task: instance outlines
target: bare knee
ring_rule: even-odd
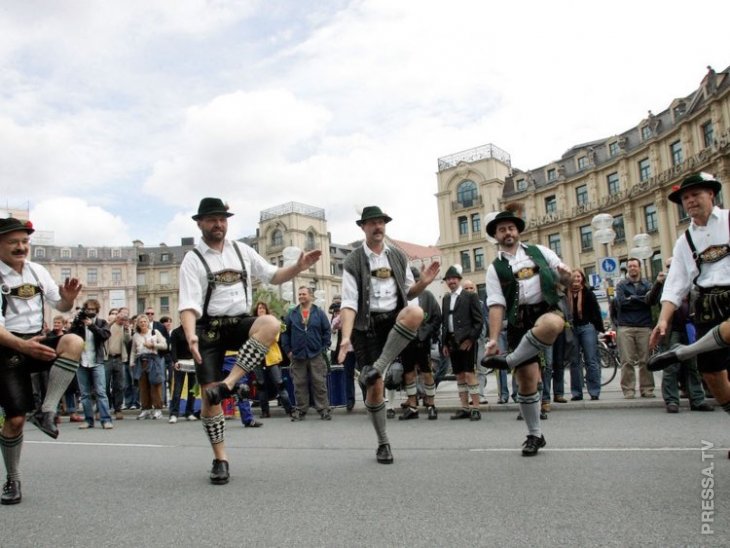
[[[549,312],[541,316],[536,323],[534,329],[543,335],[543,339],[550,339],[545,341],[552,343],[562,331],[565,325],[565,321],[564,318],[557,314]]]
[[[280,332],[281,328],[281,323],[274,315],[264,315],[258,317],[253,324],[250,331],[250,336],[254,338],[263,344],[269,346],[275,342],[277,336]]]
[[[414,305],[410,305],[406,307],[398,314],[397,321],[401,323],[406,327],[413,331],[417,330],[420,326],[423,320],[424,316],[423,310],[418,306]]]
[[[22,433],[25,422],[25,417],[21,415],[22,416],[10,417],[6,417],[5,422],[2,429],[3,435],[7,437],[14,438]]]
[[[58,355],[64,357],[74,359],[79,359],[83,350],[84,344],[84,340],[78,335],[67,333],[60,338],[56,349]]]

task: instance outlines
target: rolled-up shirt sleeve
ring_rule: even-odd
[[[181,312],[185,310],[193,310],[199,319],[202,314],[203,290],[199,275],[193,261],[198,259],[193,258],[190,252],[184,258],[180,267],[179,280],[179,303],[178,310]]]
[[[688,245],[684,237],[678,239],[674,246],[671,267],[665,280],[663,290],[660,298],[661,302],[667,301],[679,308],[683,300],[688,294],[692,285],[693,278],[697,275],[698,271]]]
[[[346,308],[351,309],[356,312],[358,311],[358,290],[355,278],[346,270],[343,272],[342,283],[342,295],[341,308]]]
[[[487,307],[498,305],[506,307],[506,302],[499,279],[494,267],[491,263],[487,270],[486,277]]]

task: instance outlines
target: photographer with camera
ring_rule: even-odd
[[[85,340],[84,349],[82,353],[80,366],[77,371],[77,377],[81,394],[81,402],[84,412],[84,421],[78,428],[84,430],[94,427],[94,403],[91,395],[96,394],[96,402],[101,424],[103,429],[113,429],[106,390],[105,357],[106,351],[105,342],[111,335],[110,327],[106,320],[99,318],[100,304],[98,300],[92,298],[85,301],[74,319],[70,331]]]

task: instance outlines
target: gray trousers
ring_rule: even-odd
[[[327,386],[327,366],[321,354],[312,358],[300,360],[295,358],[291,359],[290,372],[295,391],[296,407],[301,413],[306,413],[310,405],[310,396],[309,387],[311,379],[312,394],[314,401],[314,407],[319,412],[330,409]]]

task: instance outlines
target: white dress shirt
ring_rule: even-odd
[[[530,278],[525,280],[518,280],[518,305],[533,305],[543,302],[539,273]],[[498,276],[493,264],[489,264],[486,275],[487,306],[500,305],[506,307],[507,305]],[[524,244],[520,244],[514,255],[503,251],[498,251],[498,258],[503,257],[507,259],[514,273],[523,268],[530,268],[536,266],[525,250]],[[564,269],[568,268],[552,250],[541,245],[537,245],[550,268],[556,271],[559,267]]]
[[[691,289],[695,278],[699,273],[685,234],[683,233],[675,243],[672,262],[662,292],[661,300],[670,302],[679,307]],[[692,221],[689,230],[697,252],[700,253],[712,245],[726,245],[730,242],[729,211],[715,206],[711,213],[706,226],[698,226]],[[730,286],[730,255],[714,263],[703,263],[701,273],[697,281],[700,287],[708,288],[718,286]]]
[[[209,247],[202,241],[196,246],[205,259],[212,273],[228,270],[241,271],[241,262],[233,246],[238,246],[242,255],[248,278],[246,291],[242,280],[230,285],[219,283],[212,293],[207,312],[209,316],[238,316],[245,313],[251,313],[252,293],[252,279],[258,279],[267,284],[279,268],[269,263],[249,246],[243,243],[225,240],[222,253]],[[194,252],[188,252],[182,261],[179,277],[179,310],[193,310],[199,319],[202,315],[202,310],[208,285],[206,270],[199,257]]]
[[[396,308],[398,301],[397,285],[394,277],[385,278],[379,278],[372,276],[370,287],[370,313],[390,312]],[[342,285],[342,298],[341,307],[358,311],[358,296],[359,290],[355,278],[345,270],[343,274]],[[391,268],[386,252],[390,248],[385,244],[381,254],[374,253],[363,241],[363,250],[368,258],[371,271],[380,268]],[[409,267],[405,266],[406,276],[405,284],[407,292],[414,285],[415,281]]]
[[[29,299],[16,298],[6,295],[6,299],[12,299],[12,305],[8,304],[4,315],[0,309],[0,325],[4,326],[8,331],[21,334],[29,334],[41,332],[43,325],[43,315],[41,294],[37,294]],[[43,300],[53,305],[59,304],[61,298],[58,284],[52,278],[49,272],[41,265],[25,261],[21,274],[0,260],[0,273],[2,277],[4,286],[3,291],[8,291],[24,284],[36,286],[40,285],[43,292]]]

